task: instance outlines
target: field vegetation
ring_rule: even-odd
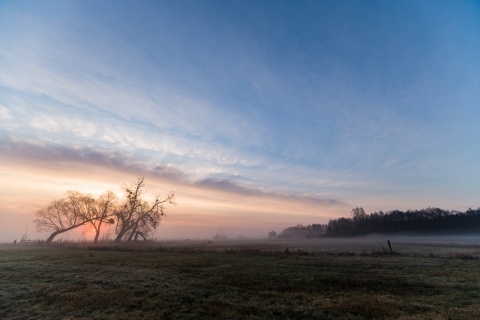
[[[393,249],[391,253],[385,238],[342,239],[281,240],[206,242],[189,241],[130,243],[96,243],[52,245],[48,246],[9,244],[0,246],[0,319],[480,319],[480,246],[477,239],[431,238],[404,239],[390,238]]]

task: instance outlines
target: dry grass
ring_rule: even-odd
[[[5,319],[261,319],[285,318],[292,319],[467,319],[480,318],[480,269],[478,265],[479,249],[474,246],[427,244],[394,242],[394,255],[382,250],[377,240],[362,242],[336,239],[327,241],[278,241],[207,243],[197,242],[173,242],[151,243],[141,246],[116,246],[111,244],[87,245],[76,247],[25,247],[9,245],[0,246],[0,318]]]

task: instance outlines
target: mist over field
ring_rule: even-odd
[[[296,319],[314,318],[329,319],[449,319],[471,319],[480,317],[480,298],[478,294],[478,262],[480,258],[479,237],[389,237],[391,250],[385,237],[373,235],[348,239],[342,238],[293,240],[289,239],[226,241],[169,241],[114,244],[110,243],[56,243],[49,246],[34,244],[0,245],[0,316],[4,319],[26,318],[50,319],[64,317],[78,319],[87,317],[100,319],[163,318],[193,319],[198,318],[223,319],[227,317],[269,319],[273,317]]]

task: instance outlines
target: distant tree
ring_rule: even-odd
[[[108,191],[103,194],[96,200],[92,203],[91,212],[91,216],[92,220],[90,222],[93,227],[95,232],[95,236],[93,242],[97,242],[101,233],[101,229],[103,224],[115,224],[115,210],[118,205],[118,198],[112,191]]]
[[[338,218],[340,219],[330,220],[328,224],[327,231],[328,233],[340,235],[350,235],[354,234],[355,226],[355,224],[352,218]]]
[[[68,191],[65,198],[53,201],[46,207],[41,209],[36,212],[36,218],[34,222],[38,231],[47,231],[52,233],[50,235],[45,242],[49,245],[55,237],[59,234],[69,231],[94,220],[95,219],[91,211],[92,205],[95,201],[91,196],[82,194],[77,191]]]
[[[276,236],[279,238],[317,238],[322,236],[326,233],[327,229],[327,225],[323,224],[318,224],[306,225],[298,224],[298,225],[284,229],[281,233]]]
[[[271,230],[268,234],[268,239],[273,239],[277,237],[277,233],[276,232],[272,230],[272,232]]]
[[[359,207],[352,209],[352,217],[354,221],[361,221],[366,219],[367,215],[364,210],[363,208]]]
[[[355,232],[358,233],[363,233],[368,232],[368,226],[367,219],[368,217],[363,208],[359,207],[355,207],[357,208],[352,209],[351,213],[355,228]]]
[[[174,194],[173,192],[164,197],[156,196],[154,202],[150,204],[140,197],[145,193],[144,177],[138,179],[136,183],[124,188],[126,198],[122,205],[114,213],[117,219],[117,223],[116,230],[117,234],[115,242],[136,240],[139,237],[146,239],[153,230],[159,225],[161,217],[164,215],[164,208],[163,204],[167,203],[174,204]]]

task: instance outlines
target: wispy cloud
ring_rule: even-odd
[[[4,157],[12,161],[20,159],[25,162],[30,162],[30,165],[51,167],[90,166],[108,168],[125,173],[129,172],[133,176],[148,176],[157,178],[177,184],[194,187],[200,189],[245,196],[261,198],[280,199],[284,201],[305,202],[312,205],[329,206],[344,205],[341,201],[310,194],[289,194],[288,191],[272,190],[266,187],[260,188],[228,179],[206,178],[196,181],[196,176],[182,171],[179,167],[172,164],[158,164],[150,167],[146,161],[125,155],[114,150],[84,147],[78,147],[46,141],[37,141],[2,138],[0,149]]]
[[[9,111],[6,107],[0,106],[0,120],[10,120],[11,118]]]

